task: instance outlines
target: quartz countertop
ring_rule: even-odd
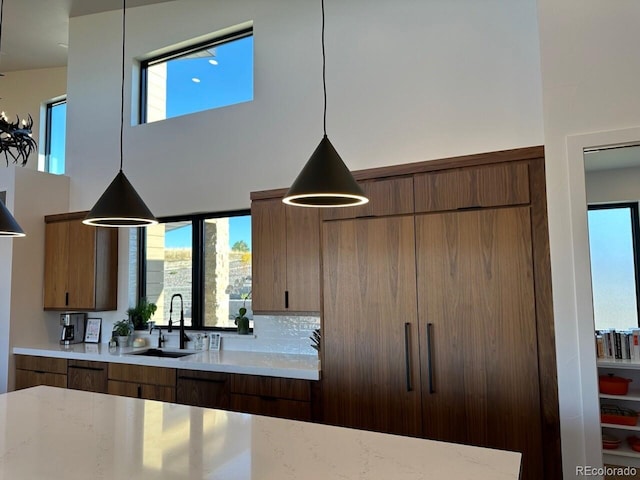
[[[101,480],[130,479],[303,480],[351,479],[370,480],[424,480],[431,479],[518,480],[521,455],[517,453],[245,414],[43,386],[0,395],[0,421],[4,427],[0,439],[0,478],[23,480],[42,478],[53,480]]]
[[[139,351],[143,351],[150,347],[136,348],[109,348],[107,344],[92,344],[82,343],[65,346],[54,343],[24,347],[13,347],[13,354],[42,356],[60,358],[139,365],[244,374],[312,380],[318,380],[320,376],[320,364],[316,355],[307,355],[226,350],[216,351],[211,350],[203,351],[190,351],[194,354],[179,358],[150,357],[130,354]],[[162,350],[176,350],[170,348]]]

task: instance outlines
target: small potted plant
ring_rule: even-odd
[[[147,329],[149,320],[150,320],[157,310],[157,305],[142,297],[134,308],[129,308],[126,312],[133,324],[135,330],[143,330]]]
[[[241,335],[245,335],[249,334],[249,318],[245,316],[247,312],[246,305],[246,300],[250,297],[251,293],[247,293],[249,294],[244,295],[243,307],[240,308],[237,316],[235,316],[235,323],[237,326],[237,333]]]
[[[124,319],[115,323],[113,327],[113,336],[117,337],[118,345],[120,347],[124,347],[128,346],[129,337],[132,332],[132,328],[129,319]]]

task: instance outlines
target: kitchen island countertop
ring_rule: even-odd
[[[359,479],[365,480],[424,480],[431,479],[518,480],[521,454],[509,452],[252,415],[42,386],[0,395],[0,417],[4,425],[0,446],[0,478],[27,480],[38,478],[73,480],[140,479],[294,480]]]
[[[312,380],[318,380],[320,376],[320,362],[316,355],[308,355],[227,350],[215,351],[192,351],[193,355],[177,358],[167,358],[131,355],[131,353],[148,349],[150,347],[136,348],[110,348],[105,344],[90,344],[82,343],[65,346],[54,343],[24,347],[13,347],[13,353],[18,354],[103,362],[122,363],[138,365],[206,371],[279,377]]]

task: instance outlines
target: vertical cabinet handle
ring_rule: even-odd
[[[68,306],[69,302],[69,293],[67,292],[65,292],[65,306]]]
[[[435,393],[433,378],[433,366],[432,349],[432,345],[431,341],[432,339],[432,335],[433,323],[427,323],[427,329],[426,333],[427,339],[427,349],[428,371],[428,379],[429,393],[431,394]]]
[[[137,398],[142,398],[142,392],[141,385],[138,385],[137,388]]]
[[[289,309],[289,293],[287,289],[285,292],[285,308]]]
[[[405,346],[405,361],[406,379],[406,383],[407,391],[409,392],[413,391],[412,380],[411,364],[410,355],[410,342],[411,324],[407,322],[404,324]]]

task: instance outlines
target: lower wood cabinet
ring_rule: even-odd
[[[65,359],[43,357],[23,355],[14,356],[16,369],[15,374],[15,390],[22,389],[40,385],[44,385],[65,388],[67,387],[67,360]]]
[[[108,394],[127,396],[144,399],[171,402],[176,402],[176,369],[115,363],[110,363],[108,369]]]
[[[185,370],[179,369],[177,373],[176,396],[176,402],[182,404],[209,408],[230,409],[230,374],[215,372]]]
[[[45,385],[152,400],[168,402],[297,420],[309,421],[322,416],[314,412],[312,391],[318,382],[306,380],[157,367],[126,364],[52,358],[22,355],[16,355],[16,389]]]
[[[67,377],[67,388],[100,393],[107,393],[107,376],[108,364],[103,362],[76,360],[68,360]]]
[[[298,420],[312,421],[311,395],[311,382],[306,380],[234,374],[231,381],[231,410],[261,415]]]

